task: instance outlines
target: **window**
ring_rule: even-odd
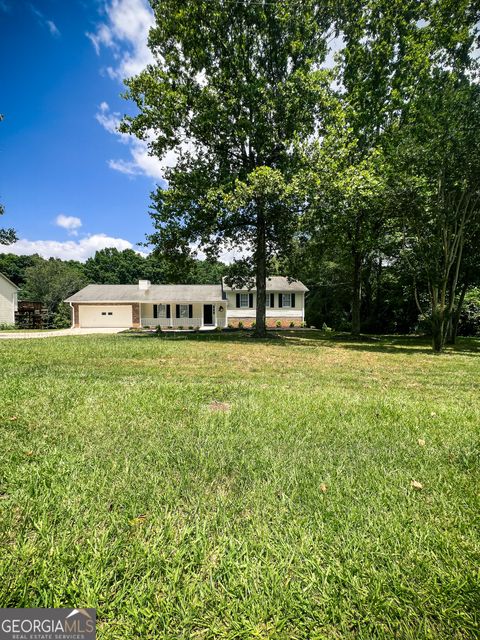
[[[275,306],[275,298],[274,293],[268,293],[267,291],[266,296],[266,307],[269,308],[274,308]]]
[[[282,294],[282,307],[292,307],[291,294],[288,293],[286,294]]]
[[[189,318],[189,305],[186,305],[182,304],[180,305],[179,306],[179,317],[182,318]]]
[[[241,293],[240,296],[240,307],[243,308],[248,308],[249,306],[249,294],[247,293]]]
[[[108,314],[105,312],[101,312],[102,317],[103,316],[106,316]]]
[[[107,312],[109,313],[106,315],[111,316],[113,315],[113,312]]]
[[[167,305],[165,304],[159,304],[154,306],[158,307],[157,308],[157,315],[153,317],[166,318],[166,311]]]

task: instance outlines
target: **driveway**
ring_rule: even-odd
[[[17,332],[11,331],[2,333],[0,331],[0,339],[20,339],[43,338],[47,338],[69,336],[78,336],[94,334],[115,334],[123,331],[127,328],[69,328],[67,329],[63,329],[48,331]]]

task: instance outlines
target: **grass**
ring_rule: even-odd
[[[351,342],[343,338],[328,339],[306,332],[284,332],[279,339],[255,343],[242,335],[208,335],[180,338],[143,335],[108,335],[0,342],[0,578],[0,607],[96,606],[99,639],[145,638],[405,639],[478,638],[479,589],[480,341],[462,339],[457,350],[435,357],[424,340],[388,338]]]

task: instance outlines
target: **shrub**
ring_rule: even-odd
[[[179,330],[183,330],[184,329],[183,325],[181,325],[176,328]]]
[[[322,332],[327,333],[328,333],[332,332],[332,328],[328,327],[326,323],[324,322],[323,321],[322,328]]]
[[[256,326],[256,322],[254,321],[252,321],[251,325],[250,325],[253,330]]]
[[[0,330],[15,330],[16,328],[17,327],[13,324],[7,323],[0,323]]]
[[[215,329],[216,332],[220,332],[222,331],[222,327],[218,326],[216,326]]]
[[[162,332],[162,327],[159,325],[158,325],[155,330],[157,334],[163,333]]]
[[[57,310],[53,317],[53,324],[54,328],[67,328],[71,327],[72,323],[71,314],[71,310],[70,306],[63,302],[58,305]]]
[[[283,323],[279,320],[278,319],[275,323],[276,328],[281,328],[282,324]]]
[[[227,328],[230,329],[234,329],[234,325],[232,323],[228,323]]]
[[[292,321],[289,323],[289,327],[291,328],[294,328],[296,326],[294,321]]]
[[[238,326],[239,329],[243,329],[244,325],[242,321],[239,321],[237,326]]]
[[[195,331],[199,331],[200,330],[200,326],[196,326],[195,329]]]
[[[302,328],[306,328],[307,326],[307,324],[304,320],[301,324],[301,325]]]
[[[190,330],[194,330],[194,327],[193,326],[189,326],[188,329]]]

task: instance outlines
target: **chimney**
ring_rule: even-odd
[[[138,286],[139,290],[143,291],[147,291],[150,287],[151,284],[149,280],[139,280]]]

